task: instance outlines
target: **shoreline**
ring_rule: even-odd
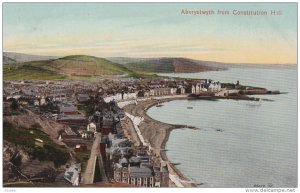
[[[147,112],[150,108],[156,105],[167,102],[177,100],[208,100],[206,99],[196,98],[192,96],[186,95],[175,95],[171,96],[157,97],[141,99],[137,99],[138,103],[136,104],[133,102],[136,100],[126,101],[122,101],[126,103],[120,108],[123,108],[125,112],[135,117],[139,117],[143,119],[138,126],[141,133],[146,142],[150,143],[156,155],[160,155],[159,156],[162,160],[166,162],[169,167],[170,173],[174,180],[180,181],[181,184],[185,187],[197,187],[198,183],[189,178],[182,173],[168,158],[166,152],[166,144],[168,141],[172,130],[177,129],[187,128],[192,129],[201,129],[196,127],[187,125],[171,124],[165,123],[154,119],[149,116]],[[248,100],[250,101],[257,98],[237,96],[239,97],[209,97],[209,100],[220,100],[224,99],[235,100]]]
[[[194,129],[199,129],[192,126],[184,125],[170,124],[161,122],[152,118],[147,114],[147,110],[159,103],[163,103],[176,100],[186,100],[191,98],[187,96],[175,97],[177,96],[171,96],[167,98],[156,98],[139,101],[137,104],[128,104],[123,106],[124,111],[134,116],[143,117],[144,119],[139,126],[139,127],[144,138],[150,143],[154,150],[155,154],[160,156],[162,160],[166,161],[171,170],[173,170],[169,173],[175,176],[178,176],[181,183],[186,187],[196,187],[195,183],[181,172],[178,168],[172,164],[168,158],[165,150],[166,144],[169,138],[171,131],[175,129],[187,128]]]

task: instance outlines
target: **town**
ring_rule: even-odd
[[[72,161],[67,161],[63,164],[63,179],[73,186],[90,186],[95,187],[99,186],[160,187],[184,187],[193,183],[192,181],[181,179],[174,165],[160,155],[161,149],[157,149],[145,138],[139,128],[139,124],[143,121],[143,117],[138,117],[125,112],[123,107],[129,104],[137,105],[140,101],[149,100],[157,100],[165,98],[185,98],[196,96],[198,100],[202,97],[219,97],[223,98],[248,94],[272,94],[264,88],[247,87],[240,85],[239,81],[233,84],[205,79],[157,78],[147,79],[119,78],[120,79],[102,80],[97,82],[87,81],[70,81],[66,80],[56,81],[4,81],[4,119],[24,113],[31,119],[31,115],[36,116],[50,124],[55,124],[54,131],[43,131],[68,149]],[[43,149],[46,142],[41,138],[34,138],[34,148]],[[45,177],[37,178],[26,176],[27,181],[41,180],[45,181]],[[17,180],[22,181],[22,176]]]

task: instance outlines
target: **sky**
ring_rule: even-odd
[[[101,57],[183,57],[202,60],[235,63],[280,64],[297,64],[297,3],[292,3],[3,3],[3,51],[42,55],[52,55],[61,56],[79,54],[91,55]],[[234,10],[260,10],[269,12],[267,16],[218,15],[216,10],[229,10],[230,14]],[[193,10],[215,10],[215,15],[187,15],[181,14],[182,9]],[[281,15],[273,16],[269,14],[272,10],[281,11]]]

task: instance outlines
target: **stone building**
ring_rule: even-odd
[[[166,166],[162,167],[153,166],[149,164],[138,162],[138,157],[133,157],[133,159],[130,159],[129,164],[128,161],[124,158],[122,158],[119,162],[114,165],[114,168],[113,177],[116,182],[121,182],[130,184],[135,186],[142,187],[168,187],[169,181],[169,174],[168,170]]]

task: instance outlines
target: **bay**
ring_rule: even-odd
[[[198,187],[220,187],[241,188],[258,186],[273,187],[297,187],[297,86],[297,69],[232,68],[226,71],[209,72],[186,74],[169,74],[167,75],[194,78],[209,78],[217,81],[233,83],[239,80],[241,84],[263,87],[273,90],[279,90],[288,94],[274,95],[263,95],[258,97],[275,100],[273,102],[262,101],[260,105],[254,105],[247,101],[225,100],[214,101],[194,100],[177,100],[164,103],[162,107],[152,107],[147,112],[152,118],[166,123],[191,125],[200,128],[200,130],[181,129],[173,130],[166,145],[167,155],[171,162],[180,163],[177,167],[181,172],[201,185]],[[193,109],[187,109],[192,105]]]

